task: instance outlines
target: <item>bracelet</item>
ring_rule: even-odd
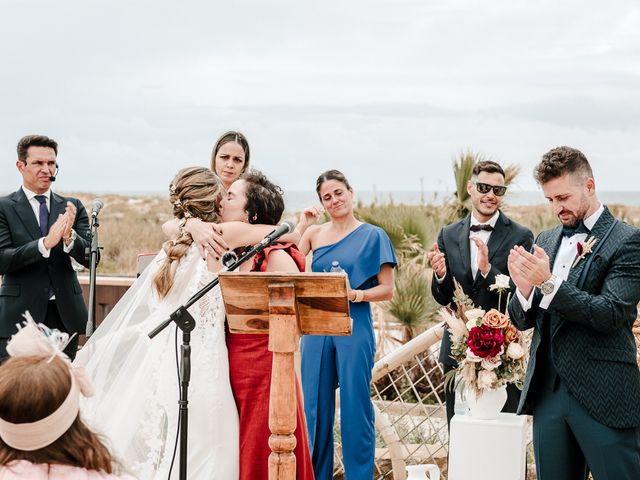
[[[354,303],[358,303],[363,301],[364,299],[364,291],[360,290],[354,290],[355,294],[355,297],[353,301]]]

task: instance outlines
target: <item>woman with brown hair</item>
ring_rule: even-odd
[[[269,441],[270,431],[268,423],[272,361],[273,354],[268,350],[269,336],[262,334],[234,334],[227,331],[227,345],[228,349],[231,387],[238,410],[240,425],[240,480],[268,480]],[[275,224],[279,222],[284,210],[283,193],[279,186],[272,183],[260,171],[250,170],[233,183],[221,203],[221,218],[223,222],[238,221],[254,224]],[[276,243],[266,248],[249,262],[242,264],[239,271],[284,272],[297,273],[305,269],[305,257],[293,243]],[[305,420],[299,384],[296,378],[297,394],[297,417],[295,434],[296,476],[297,480],[313,480],[313,469],[309,450]],[[307,212],[312,216],[317,216],[318,212]]]
[[[370,397],[370,386],[375,350],[375,342],[370,303],[392,299],[394,289],[394,271],[396,258],[390,239],[382,228],[359,221],[353,213],[353,190],[345,176],[337,170],[328,170],[317,178],[316,191],[323,206],[330,218],[329,222],[309,228],[299,243],[302,253],[313,252],[312,268],[313,272],[332,271],[343,271],[347,273],[350,286],[348,293],[350,312],[353,323],[352,336],[341,337],[308,335],[303,337],[301,344],[302,356],[302,382],[305,401],[305,408],[315,475],[317,479],[327,480],[333,477],[333,431],[335,411],[335,389],[340,387],[340,416],[345,477],[349,479],[369,479],[373,477],[375,450],[374,412]]]
[[[227,131],[220,136],[213,147],[211,157],[211,171],[216,174],[221,181],[225,191],[248,169],[250,160],[250,149],[247,138],[239,131]],[[181,218],[181,220],[173,219],[166,222],[162,227],[167,237],[172,238],[177,237],[179,228],[189,233],[200,252],[201,256],[205,258],[205,251],[218,257],[225,251],[228,246],[212,222],[205,221],[197,217]]]
[[[31,319],[9,342],[7,350],[12,357],[0,366],[0,480],[16,480],[20,479],[37,480],[99,480],[134,479],[128,475],[116,473],[120,469],[98,436],[90,430],[79,417],[79,395],[91,395],[91,386],[80,369],[74,368],[59,348],[48,342],[52,338],[62,338],[64,342],[68,336],[40,327],[47,332],[47,337]]]
[[[181,227],[178,238],[165,242],[162,250],[114,308],[77,356],[76,362],[86,366],[96,385],[97,397],[86,404],[83,413],[111,439],[119,454],[142,479],[167,478],[170,471],[177,428],[178,396],[175,362],[176,325],[172,324],[151,341],[146,334],[200,289],[214,279],[221,266],[219,260],[212,255],[202,260],[190,235]],[[197,325],[191,333],[191,379],[189,395],[189,417],[196,420],[190,424],[188,470],[190,479],[207,479],[233,480],[238,478],[238,415],[230,387],[228,361],[224,330],[225,314],[220,291],[216,286],[188,310]],[[176,219],[197,218],[207,222],[218,222],[220,200],[224,193],[221,180],[206,167],[191,167],[180,170],[170,185],[170,199]],[[233,247],[255,243],[272,231],[273,226],[248,224],[236,221],[221,224],[226,242]],[[298,240],[300,234],[292,233],[288,238]],[[175,467],[171,479],[178,473]]]
[[[237,131],[228,131],[221,135],[213,147],[211,158],[211,169],[221,180],[225,189],[228,190],[232,183],[238,179],[249,168],[250,154],[250,150],[248,141],[242,133]]]

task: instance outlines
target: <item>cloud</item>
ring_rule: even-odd
[[[62,171],[56,187],[68,190],[163,191],[177,169],[192,164],[208,165],[211,147],[220,132],[236,128],[249,135],[254,163],[289,190],[313,189],[316,176],[326,168],[341,168],[358,189],[419,189],[421,177],[426,189],[452,189],[451,159],[464,148],[474,148],[506,163],[521,163],[524,171],[518,188],[535,188],[529,172],[542,153],[558,143],[582,147],[597,168],[615,162],[619,169],[603,169],[601,183],[617,189],[635,189],[640,154],[639,109],[640,8],[632,1],[509,1],[361,0],[307,4],[291,0],[223,2],[149,0],[96,2],[6,1],[0,21],[0,106],[0,149],[8,165],[13,163],[16,142],[24,133],[47,133],[60,141]],[[21,178],[15,173],[0,178],[1,191],[15,190]]]

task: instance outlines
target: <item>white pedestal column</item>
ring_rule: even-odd
[[[448,476],[449,480],[525,480],[527,417],[506,413],[500,413],[498,419],[492,420],[478,420],[468,415],[454,415],[451,422],[450,431],[450,443]]]

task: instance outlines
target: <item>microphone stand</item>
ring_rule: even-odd
[[[91,245],[85,249],[85,256],[89,258],[90,262],[89,295],[88,321],[86,327],[86,337],[88,340],[95,330],[96,314],[96,273],[98,264],[100,260],[100,249],[98,239],[98,228],[100,225],[99,220],[97,215],[92,215],[91,220],[90,231]]]
[[[148,335],[151,340],[173,322],[182,330],[182,339],[179,374],[180,385],[179,412],[178,423],[180,452],[179,471],[179,480],[187,480],[188,422],[188,390],[191,373],[191,358],[190,335],[195,326],[195,321],[187,310],[213,288],[219,284],[219,277],[216,278],[196,292],[185,304],[177,308],[168,318],[153,329]],[[271,239],[269,234],[265,239],[248,250],[240,258],[236,258],[228,265],[224,264],[228,271],[234,271],[238,266],[262,251],[286,232]]]

